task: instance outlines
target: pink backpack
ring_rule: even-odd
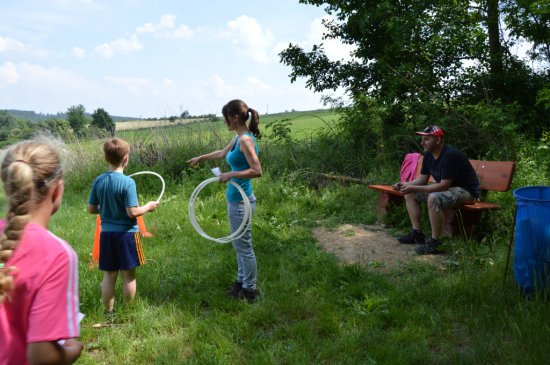
[[[401,167],[400,174],[400,181],[405,182],[411,181],[415,179],[416,175],[417,166],[419,159],[422,155],[419,153],[410,153],[406,154]]]

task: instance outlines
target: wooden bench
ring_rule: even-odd
[[[487,210],[495,210],[501,208],[496,204],[484,201],[487,191],[494,191],[505,192],[510,189],[515,168],[515,162],[509,161],[493,161],[469,160],[475,170],[480,181],[481,193],[480,200],[470,204],[466,204],[457,209],[453,209],[445,210],[445,223],[443,231],[443,236],[454,236],[464,233],[471,235],[475,231],[475,227],[479,224],[483,212]],[[393,190],[392,185],[371,185],[367,187],[380,192],[377,209],[377,215],[379,222],[385,223],[387,215],[394,205],[402,204],[404,200],[404,194]],[[416,176],[420,175],[422,160],[422,156],[417,163]]]

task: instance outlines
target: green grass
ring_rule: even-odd
[[[121,133],[132,145],[131,161],[126,173],[144,170],[158,171],[166,178],[166,192],[159,210],[145,216],[146,225],[155,237],[143,240],[148,263],[138,269],[138,295],[134,306],[121,305],[120,283],[117,294],[117,316],[113,325],[95,328],[94,324],[105,323],[100,292],[101,272],[88,266],[91,255],[95,217],[86,213],[86,203],[92,179],[106,168],[101,155],[101,140],[71,144],[71,171],[67,176],[65,197],[62,208],[52,219],[50,230],[72,244],[79,256],[81,312],[85,313],[80,339],[86,346],[78,364],[550,364],[550,354],[547,349],[550,318],[547,297],[524,302],[510,273],[504,285],[502,280],[512,214],[511,208],[487,214],[483,239],[479,241],[448,240],[443,248],[452,253],[443,268],[421,263],[404,264],[387,272],[378,266],[341,265],[335,257],[319,248],[310,229],[321,224],[331,228],[343,223],[370,224],[376,220],[377,193],[358,185],[320,184],[313,188],[291,171],[284,175],[274,167],[274,154],[295,153],[284,151],[262,141],[261,157],[266,175],[253,181],[258,203],[253,222],[254,249],[258,258],[260,298],[254,305],[228,298],[224,292],[233,280],[236,269],[235,255],[231,245],[220,245],[201,238],[190,225],[187,215],[188,200],[194,188],[211,174],[208,167],[187,168],[185,159],[225,145],[230,135],[219,122]],[[202,192],[196,209],[201,226],[212,236],[226,235],[227,227],[223,186],[214,184]],[[155,177],[136,177],[140,202],[156,199],[161,187]],[[331,125],[326,114],[323,122],[315,116],[299,116],[292,125],[294,134]],[[392,218],[394,234],[404,233],[409,224],[404,209],[397,209]],[[511,192],[494,196],[504,207],[513,206]],[[519,172],[536,180],[537,175],[526,173],[523,161],[518,161]],[[325,155],[312,157],[330,160],[334,152],[325,150]],[[285,119],[287,115],[269,117]]]
[[[82,323],[81,339],[86,345],[79,364],[450,364],[542,364],[550,361],[546,346],[550,332],[548,304],[540,298],[530,302],[521,301],[512,278],[502,286],[505,245],[501,242],[497,250],[476,251],[477,242],[451,242],[451,249],[463,253],[454,257],[444,270],[425,264],[408,264],[386,273],[373,268],[340,265],[334,256],[323,251],[316,245],[310,230],[321,221],[333,226],[342,222],[370,223],[374,221],[375,194],[360,186],[331,186],[318,190],[266,176],[254,182],[259,205],[253,223],[254,245],[258,261],[261,297],[257,303],[249,304],[226,297],[225,291],[233,279],[236,269],[235,256],[231,246],[212,243],[199,237],[190,225],[186,212],[188,199],[193,188],[209,174],[203,167],[180,183],[169,182],[162,207],[145,217],[147,227],[155,236],[144,241],[148,263],[138,269],[138,296],[134,307],[122,306],[118,287],[116,322],[111,326],[93,329],[92,324],[104,322],[100,296],[101,272],[88,268],[93,238],[94,217],[85,213],[86,192],[68,188],[62,209],[52,220],[51,230],[71,243],[79,255],[81,309],[86,315]],[[200,196],[204,206],[211,208],[210,217],[205,210],[202,223],[207,232],[216,232],[217,221],[224,220],[223,187],[214,187]],[[152,186],[145,191],[138,181],[142,201],[155,198],[159,187]]]

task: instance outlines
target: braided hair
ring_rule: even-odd
[[[53,181],[62,178],[63,174],[60,155],[57,149],[53,144],[36,140],[22,141],[8,148],[2,161],[0,173],[8,203],[4,229],[0,236],[0,263],[4,265],[13,254],[23,234],[24,228],[30,220],[33,209],[44,200]],[[14,287],[13,278],[10,274],[16,268],[3,266],[0,270],[0,304]]]

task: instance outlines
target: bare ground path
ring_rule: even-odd
[[[330,230],[324,227],[317,227],[313,229],[313,233],[320,246],[328,252],[332,253],[338,257],[340,261],[346,264],[358,264],[366,267],[387,270],[412,261],[429,263],[441,267],[445,266],[443,262],[449,257],[446,255],[432,255],[418,256],[414,251],[415,245],[410,245],[400,244],[395,237],[391,236],[383,226],[379,225],[355,225],[345,224]]]

